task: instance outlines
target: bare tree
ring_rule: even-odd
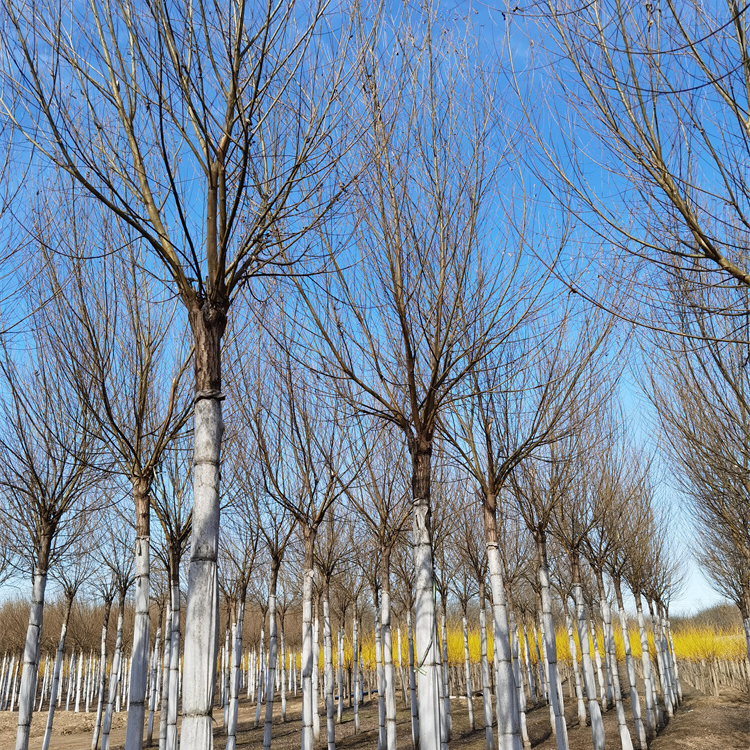
[[[96,2],[69,12],[52,3],[36,6],[10,0],[4,3],[7,33],[3,37],[1,107],[37,151],[72,177],[81,191],[132,228],[150,250],[158,272],[165,273],[185,307],[195,344],[195,425],[194,520],[186,618],[183,734],[186,748],[208,748],[211,744],[211,709],[217,639],[204,633],[217,630],[216,556],[218,551],[219,471],[222,430],[221,345],[230,306],[242,284],[278,261],[278,240],[297,239],[335,203],[349,177],[335,175],[338,155],[347,140],[338,129],[340,111],[346,107],[349,33],[343,15],[333,13],[329,23],[344,26],[329,29],[325,1],[304,7],[270,2],[259,6],[242,2],[173,6],[160,2],[150,6]],[[128,749],[140,747],[141,739],[129,736]],[[287,258],[278,271],[288,272]]]

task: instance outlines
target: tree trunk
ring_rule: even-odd
[[[313,666],[313,649],[312,618],[314,563],[313,554],[315,538],[315,531],[305,527],[304,536],[305,553],[303,581],[302,624],[302,652],[301,667],[302,689],[302,725],[301,750],[313,750],[313,693],[312,688]]]
[[[236,737],[238,713],[238,700],[240,684],[240,669],[242,658],[242,652],[245,603],[245,590],[240,592],[240,598],[237,609],[237,620],[234,628],[232,648],[232,672],[230,690],[230,698],[227,727],[227,739],[226,750],[233,750],[236,746]],[[250,680],[250,674],[247,679]]]
[[[329,750],[335,750],[335,729],[333,697],[334,687],[333,657],[332,648],[332,633],[330,615],[329,586],[330,582],[327,578],[324,583],[323,594],[323,628],[324,650],[324,699],[326,711],[327,746]]]
[[[112,716],[118,687],[122,661],[122,639],[124,607],[125,601],[124,596],[120,596],[116,636],[115,649],[111,668],[107,707],[105,713],[102,732],[102,750],[109,750],[109,737],[112,720]]]
[[[164,648],[162,668],[162,690],[160,708],[159,737],[159,750],[166,750],[167,740],[167,727],[169,692],[169,682],[171,650],[172,610],[172,596],[170,587],[170,597],[167,612],[167,619],[165,625],[165,631]]]
[[[468,635],[468,625],[465,607],[462,618],[462,627],[464,646],[464,666],[466,689],[467,709],[470,731],[475,731],[475,722],[473,702],[473,695],[470,662],[469,644]]]
[[[15,750],[28,750],[30,728],[35,704],[40,655],[40,639],[43,620],[44,601],[47,578],[47,570],[51,537],[44,537],[41,542],[43,548],[38,553],[38,562],[34,571],[28,626],[24,650],[22,672],[18,706],[18,720]]]
[[[661,722],[660,709],[654,699],[655,694],[647,634],[645,624],[640,593],[633,591],[636,607],[639,627],[645,688],[644,688],[647,713],[647,723],[648,731],[652,736],[656,734],[657,726],[661,726]]]
[[[266,683],[266,692],[265,717],[263,741],[264,750],[270,750],[272,733],[273,709],[275,686],[277,654],[278,650],[277,633],[277,603],[276,599],[278,575],[280,560],[274,559],[272,562],[268,601],[269,625],[269,659]]]
[[[149,711],[147,729],[147,746],[150,747],[152,743],[154,714],[156,709],[157,686],[159,671],[159,651],[161,636],[161,627],[159,626],[156,631],[154,649],[152,655],[151,678],[149,697]]]
[[[531,657],[528,633],[526,622],[524,621],[523,627],[524,639],[524,657],[526,668],[530,694],[534,706],[538,706],[538,701],[535,684],[535,680],[531,661]]]
[[[415,611],[416,669],[418,676],[418,692],[420,747],[426,750],[437,748],[440,742],[439,672],[437,646],[434,639],[435,628],[435,604],[434,600],[430,492],[432,443],[427,439],[420,436],[408,439],[412,463],[412,494],[413,556],[416,574],[415,593]]]
[[[542,607],[542,615],[544,626],[544,645],[548,665],[549,693],[551,705],[554,712],[556,738],[558,750],[568,750],[567,730],[561,693],[558,685],[559,681],[554,623],[552,616],[550,584],[547,564],[546,543],[543,533],[537,532],[536,536],[539,570],[539,581],[541,589]]]
[[[442,595],[441,608],[441,648],[442,670],[443,700],[443,725],[447,743],[452,739],[452,723],[450,699],[449,669],[447,639],[446,606],[446,597]]]
[[[181,681],[180,676],[180,621],[181,607],[179,583],[179,572],[172,573],[171,590],[171,621],[169,667],[169,677],[167,711],[167,721],[166,750],[177,750],[178,742],[177,723]],[[174,563],[174,570],[178,571],[177,563]]]
[[[571,560],[573,587],[581,657],[584,687],[588,704],[593,740],[594,750],[604,750],[605,744],[605,736],[601,711],[597,698],[595,678],[590,652],[590,648],[586,614],[580,575],[580,566],[576,552],[571,554]]]
[[[406,612],[408,657],[409,669],[411,727],[412,745],[415,749],[421,746],[419,744],[420,738],[418,704],[416,690],[415,657],[414,642],[411,613],[411,607]]]
[[[361,692],[361,686],[359,670],[359,656],[357,603],[355,598],[354,605],[354,610],[352,626],[352,658],[354,703],[353,704],[354,730],[355,734],[359,732],[359,707]]]
[[[65,612],[57,652],[54,669],[54,674],[50,694],[50,701],[46,726],[42,746],[42,750],[48,750],[50,742],[56,704],[60,686],[62,669],[64,661],[64,651],[66,635],[73,599],[72,595],[68,594],[66,597],[66,603]]]
[[[182,695],[183,715],[181,730],[182,745],[187,750],[209,750],[212,746],[212,708],[218,646],[218,594],[217,563],[220,505],[220,468],[223,427],[221,400],[221,341],[225,328],[228,303],[216,304],[207,301],[201,306],[197,299],[189,305],[188,315],[195,341],[195,373],[193,511],[186,613]]]
[[[109,620],[111,611],[112,599],[105,600],[105,606],[100,649],[100,658],[98,687],[97,708],[91,748],[97,750],[100,735],[104,696],[106,685],[107,640]],[[53,704],[54,700],[51,696],[50,708]]]
[[[642,718],[640,700],[637,689],[636,676],[630,640],[622,596],[620,577],[614,577],[614,584],[625,654],[626,669],[628,677],[630,699],[637,739],[640,750],[647,750],[647,741],[645,728]]]
[[[382,636],[385,711],[386,731],[386,744],[387,750],[396,750],[396,694],[395,671],[393,661],[391,622],[390,560],[390,550],[381,550],[381,614]]]
[[[577,650],[574,636],[572,619],[566,607],[565,616],[568,635],[569,648],[571,656],[573,673],[575,682],[575,693],[577,701],[577,715],[579,728],[585,728],[587,715],[585,702],[583,696],[583,692],[581,684],[581,678],[578,666],[577,654]]]
[[[145,701],[149,668],[150,621],[149,610],[150,580],[150,502],[149,495],[151,484],[149,477],[140,477],[133,480],[133,494],[136,518],[135,563],[135,614],[130,672],[127,727],[126,731],[125,750],[141,750],[143,745],[143,734],[145,718]]]
[[[604,584],[602,570],[595,571],[598,586],[603,624],[603,633],[605,653],[609,655],[609,661],[611,668],[611,681],[613,689],[621,745],[623,750],[633,750],[632,740],[626,722],[621,692],[618,667],[615,648],[614,634],[611,619],[611,611]]]
[[[481,661],[481,668],[484,722],[485,730],[485,744],[486,750],[494,750],[494,738],[492,726],[492,707],[491,686],[488,653],[486,621],[485,581],[479,581],[479,590],[480,608],[479,613]]]
[[[510,634],[501,559],[498,544],[498,536],[496,514],[496,496],[488,490],[484,492],[484,517],[485,537],[492,594],[494,649],[498,665],[496,693],[497,699],[498,733],[498,750],[520,750],[522,745],[516,685],[513,673]]]

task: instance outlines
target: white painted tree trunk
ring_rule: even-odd
[[[157,686],[161,633],[161,627],[157,627],[154,648],[152,655],[151,677],[149,699],[149,712],[147,728],[147,744],[150,748],[152,742],[153,734],[154,713],[156,709]]]
[[[498,724],[498,750],[520,750],[522,744],[518,703],[518,696],[513,672],[510,633],[501,558],[496,540],[491,540],[486,543],[491,588],[492,592],[494,649],[498,664],[496,689]]]
[[[595,660],[596,672],[599,688],[600,703],[602,712],[608,711],[608,703],[606,689],[606,681],[604,676],[603,667],[600,651],[598,645],[598,639],[594,622],[590,618],[589,625]]]
[[[609,656],[609,662],[611,666],[611,675],[621,746],[623,750],[633,750],[632,739],[626,721],[621,692],[618,667],[615,648],[614,634],[611,619],[611,609],[605,594],[603,582],[599,576],[600,604],[603,623],[603,634],[605,651]]]
[[[344,649],[344,631],[342,626],[337,633],[337,723],[341,724],[343,717],[343,695],[344,687],[343,683],[344,679],[343,667]]]
[[[36,712],[41,712],[43,704],[45,698],[48,685],[50,668],[49,654],[45,654],[45,663],[43,675],[42,689],[41,691],[39,704]]]
[[[163,687],[161,696],[160,709],[159,736],[159,750],[166,750],[167,740],[167,727],[169,696],[169,683],[172,628],[172,602],[171,585],[170,587],[170,596],[167,611],[167,617],[165,627],[164,649],[161,666]]]
[[[663,618],[664,626],[672,667],[674,679],[677,702],[678,705],[682,704],[683,700],[683,695],[676,656],[674,648],[674,644],[671,632],[671,627],[669,619],[664,611]]]
[[[277,576],[272,572],[268,601],[269,625],[269,651],[265,701],[265,714],[263,744],[264,750],[270,750],[271,745],[274,698],[276,675],[277,651],[278,647],[277,634],[277,606],[276,595],[277,585],[276,580]]]
[[[313,731],[314,740],[318,741],[320,737],[319,689],[320,683],[320,668],[319,670],[320,652],[319,636],[320,630],[319,615],[316,607],[313,623],[313,663],[312,686],[312,707],[313,711],[312,715]]]
[[[573,629],[573,623],[569,613],[566,612],[565,617],[568,636],[569,647],[575,684],[575,692],[577,703],[577,715],[579,728],[585,728],[587,715],[586,710],[586,705],[583,696],[583,692],[580,673],[578,665],[577,652]]]
[[[280,714],[282,723],[286,722],[286,685],[285,662],[286,657],[284,623],[284,619],[283,615],[281,619],[280,638],[280,663],[281,667],[280,682]]]
[[[64,650],[69,612],[69,607],[62,625],[55,662],[52,682],[50,694],[50,702],[48,710],[48,714],[42,746],[42,750],[48,750],[49,748],[56,704],[61,682],[61,676],[64,660]]]
[[[28,750],[31,723],[35,704],[40,654],[40,639],[43,620],[44,601],[47,577],[46,569],[36,568],[34,572],[28,625],[24,650],[20,692],[19,697],[16,744],[16,750]]]
[[[540,552],[539,571],[539,580],[541,589],[542,607],[542,616],[544,624],[544,643],[549,673],[549,695],[555,718],[555,732],[558,750],[568,750],[567,730],[561,692],[558,688],[559,679],[557,661],[554,624],[552,616],[549,574],[546,563],[546,555]]]
[[[104,696],[106,685],[107,642],[110,608],[108,603],[106,611],[105,620],[103,625],[100,646],[100,654],[98,684],[97,702],[97,706],[94,729],[91,746],[92,750],[97,750],[101,731],[101,723],[103,715]],[[50,708],[54,702],[51,696]]]
[[[536,691],[535,682],[531,660],[528,632],[526,623],[524,622],[523,626],[524,642],[524,656],[530,695],[533,704],[535,707],[538,703]]]
[[[79,654],[77,672],[75,702],[75,706],[74,713],[80,713],[80,705],[82,685],[83,669],[83,650]]]
[[[114,706],[114,702],[118,693],[117,687],[121,668],[122,656],[123,606],[122,601],[118,614],[115,648],[110,674],[110,680],[107,705],[104,718],[102,732],[102,750],[109,750],[109,737],[111,726]]]
[[[590,655],[590,647],[585,606],[582,587],[579,580],[574,579],[573,590],[576,608],[576,615],[581,653],[581,659],[584,687],[588,704],[594,750],[605,750],[605,736],[602,716],[597,697],[595,678],[592,661]]]
[[[258,668],[256,682],[257,686],[256,691],[256,710],[254,723],[254,727],[258,727],[260,720],[262,700],[263,698],[263,689],[265,673],[264,644],[264,627],[261,628],[258,662]]]
[[[426,750],[437,748],[440,742],[440,723],[438,649],[434,637],[436,630],[430,510],[429,487],[431,476],[431,457],[429,451],[423,446],[418,445],[420,439],[414,438],[410,447],[412,455],[412,477],[413,494],[412,511],[413,533],[413,559],[415,570],[415,668],[418,678],[418,693],[420,748]]]
[[[237,621],[233,627],[232,642],[232,664],[231,691],[228,718],[226,750],[234,750],[236,746],[236,738],[238,714],[238,700],[240,685],[240,668],[242,657],[243,634],[245,602],[240,600],[237,615]]]
[[[492,726],[492,703],[490,673],[489,669],[487,636],[486,621],[486,610],[484,602],[484,594],[480,595],[480,609],[479,613],[480,635],[481,663],[480,663],[482,682],[483,706],[483,711],[485,731],[485,744],[486,750],[494,750],[494,736]]]
[[[637,689],[636,677],[629,632],[628,632],[626,616],[622,602],[621,595],[618,591],[618,611],[625,655],[626,670],[628,679],[631,709],[633,716],[636,737],[640,750],[647,750],[647,741],[644,723],[642,719],[640,699]],[[619,584],[615,584],[616,592]]]
[[[385,710],[386,730],[386,744],[387,750],[396,750],[397,743],[396,736],[396,690],[395,671],[393,661],[391,618],[391,607],[390,584],[383,584],[381,599],[381,612],[383,660]],[[388,576],[388,571],[383,571],[383,576]]]
[[[322,600],[323,610],[324,669],[324,699],[326,711],[326,737],[328,750],[335,750],[334,690],[333,652],[332,645],[332,633],[330,615],[330,607],[327,582],[326,583]],[[263,750],[270,750],[270,747]]]
[[[441,609],[441,649],[442,671],[443,707],[443,725],[447,743],[452,739],[452,721],[450,701],[449,669],[447,639],[446,604],[443,598]]]
[[[379,598],[376,590],[374,593],[374,629],[376,672],[376,680],[378,703],[378,739],[377,746],[378,750],[385,750],[386,737],[385,716],[384,680],[382,656],[382,622]]]
[[[311,567],[305,567],[303,583],[302,629],[302,657],[301,662],[302,696],[302,725],[301,750],[313,750],[313,693],[312,688],[313,666],[312,600],[313,596],[313,579],[314,573]]]
[[[352,625],[352,659],[354,700],[353,704],[354,732],[358,733],[360,728],[359,721],[359,706],[361,694],[361,684],[359,670],[359,654],[358,631],[358,621],[355,600],[354,605],[354,613]]]
[[[140,535],[136,538],[135,551],[135,614],[132,653],[130,663],[128,698],[128,713],[125,744],[125,750],[141,750],[143,746],[143,734],[145,719],[145,702],[148,678],[148,673],[150,634],[149,598],[150,592],[150,536]]]
[[[468,623],[465,611],[462,618],[462,629],[464,645],[464,666],[466,689],[467,710],[470,729],[473,732],[475,728],[475,722],[473,700],[473,692],[471,674],[469,646],[468,633]]]
[[[182,695],[183,716],[181,728],[181,744],[184,750],[208,750],[213,747],[212,726],[212,708],[218,646],[218,596],[217,563],[219,528],[220,453],[223,430],[221,402],[216,393],[199,393],[196,398],[194,413],[194,466],[193,477],[194,491],[190,562],[188,577],[188,595],[186,608]]]
[[[520,652],[520,642],[517,621],[512,607],[509,611],[509,622],[512,639],[512,648],[514,656],[513,661],[513,669],[518,699],[519,717],[521,737],[524,748],[529,749],[531,745],[528,733],[526,711],[526,696],[524,686]]]
[[[661,724],[659,713],[659,708],[654,699],[655,694],[648,641],[640,594],[633,592],[636,604],[642,655],[642,663],[645,685],[644,689],[647,714],[647,725],[648,731],[652,736],[656,734],[657,730],[657,726]]]

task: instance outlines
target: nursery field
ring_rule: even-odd
[[[718,699],[685,685],[683,704],[672,720],[650,746],[654,750],[745,750],[750,742],[750,701],[748,694],[735,690],[723,691]],[[377,744],[377,703],[366,698],[360,710],[361,732],[355,735],[351,710],[345,710],[343,722],[336,727],[336,742],[338,748],[375,748]],[[56,719],[50,749],[55,750],[78,750],[90,747],[93,715],[60,712]],[[471,731],[468,724],[465,699],[454,698],[452,702],[453,732],[451,747],[457,750],[484,750],[484,733],[482,727]],[[283,750],[292,750],[300,746],[301,714],[301,698],[291,698],[288,704],[287,722],[282,724],[276,707],[273,747]],[[554,750],[555,742],[550,730],[548,707],[541,706],[528,712],[529,736],[533,747],[542,750]],[[262,728],[252,728],[256,708],[244,699],[240,701],[237,747],[248,749],[262,747]],[[591,747],[591,729],[577,727],[574,703],[568,701],[565,706],[570,750],[583,750]],[[15,736],[16,714],[0,712],[0,748],[12,747]],[[409,712],[398,702],[398,747],[411,748]],[[124,744],[126,715],[123,711],[114,718],[111,739],[111,750],[122,750]],[[46,713],[36,713],[33,719],[29,749],[40,750]],[[618,747],[615,711],[610,709],[603,717],[608,740],[607,747]],[[225,744],[220,711],[216,711],[217,725],[214,735],[214,748],[224,750]],[[325,747],[325,731],[323,726],[319,747]]]

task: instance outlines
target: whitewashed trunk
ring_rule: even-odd
[[[228,717],[227,738],[226,750],[233,750],[236,746],[236,738],[238,715],[238,701],[240,685],[240,666],[242,659],[243,634],[245,602],[241,601],[238,608],[237,621],[233,627],[232,641],[233,645],[231,689],[230,701]]]
[[[640,594],[633,592],[636,604],[642,655],[642,663],[645,687],[644,686],[645,701],[647,712],[647,725],[648,731],[652,736],[656,734],[657,726],[661,724],[658,712],[659,708],[654,699],[655,694],[648,641]]]
[[[626,668],[628,679],[631,708],[633,716],[636,737],[640,750],[647,750],[647,740],[645,728],[641,713],[641,709],[640,698],[637,689],[635,666],[633,661],[630,637],[627,626],[626,614],[621,603],[618,606],[618,611],[624,647]]]
[[[377,694],[378,698],[378,739],[377,746],[378,750],[384,750],[386,739],[385,714],[384,681],[382,657],[382,627],[379,600],[377,593],[375,593],[374,612],[374,628]]]
[[[170,587],[170,595],[167,612],[167,617],[165,627],[164,649],[161,663],[162,679],[163,685],[160,704],[159,739],[158,746],[160,750],[166,750],[167,740],[167,721],[169,697],[169,679],[171,644],[172,616],[172,604],[171,585]]]
[[[584,687],[588,703],[594,750],[605,750],[605,736],[602,716],[600,706],[597,700],[596,684],[592,660],[590,654],[590,647],[583,591],[580,582],[574,582],[573,589],[576,608],[576,615],[579,639],[581,650],[581,659]]]
[[[609,602],[604,594],[603,582],[600,587],[600,604],[603,623],[603,632],[605,651],[609,656],[609,662],[611,666],[611,680],[613,689],[621,746],[623,750],[633,750],[632,739],[626,721],[620,686],[619,671],[615,648],[614,633],[611,618],[611,611]]]
[[[302,723],[301,750],[313,750],[313,696],[312,687],[313,665],[312,605],[313,593],[313,579],[314,573],[310,567],[304,570],[303,591],[302,620],[302,657],[301,661],[302,699]]]
[[[97,750],[101,731],[101,723],[103,715],[104,696],[106,685],[107,645],[107,641],[109,618],[109,605],[102,630],[100,646],[100,654],[97,697],[97,706],[94,729],[91,746],[92,750]],[[55,702],[51,699],[50,707]]]
[[[341,724],[343,717],[343,695],[344,687],[343,683],[344,679],[343,667],[344,649],[344,631],[342,625],[337,634],[337,723]]]
[[[74,713],[80,713],[80,705],[82,685],[83,669],[83,654],[82,650],[79,654],[77,672],[75,702],[75,706]]]
[[[312,707],[313,711],[312,715],[313,735],[315,740],[318,741],[320,736],[319,692],[320,682],[320,675],[319,662],[320,652],[319,635],[320,629],[318,612],[316,607],[315,615],[313,621],[313,647],[312,664],[313,668],[312,679]]]
[[[328,750],[335,750],[334,690],[333,652],[332,645],[332,633],[330,615],[330,605],[328,596],[326,591],[322,600],[323,610],[324,669],[324,699],[326,711],[326,737]],[[270,747],[263,750],[270,750]]]
[[[665,612],[663,618],[663,619],[668,648],[672,666],[677,703],[679,706],[683,701],[683,696],[677,661],[671,631],[671,624]]]
[[[149,712],[147,728],[147,744],[150,748],[152,742],[153,734],[154,713],[156,709],[157,686],[161,633],[161,627],[157,627],[154,649],[152,653],[151,679],[149,697]]]
[[[352,659],[354,700],[353,704],[354,732],[358,733],[360,728],[359,721],[359,706],[361,694],[361,684],[359,670],[359,663],[358,622],[356,604],[355,600],[354,614],[352,625]]]
[[[572,619],[569,613],[565,613],[569,646],[575,683],[575,693],[577,701],[577,715],[579,728],[584,728],[586,725],[587,712],[586,714],[586,705],[584,700],[580,674],[577,657],[577,649],[574,636]]]
[[[136,537],[135,552],[135,614],[132,653],[130,663],[128,698],[128,713],[125,744],[125,750],[140,750],[143,746],[143,734],[145,719],[145,702],[148,678],[149,647],[150,641],[149,591],[150,585],[150,537],[146,535]]]
[[[589,628],[593,647],[597,678],[599,687],[599,691],[601,710],[605,713],[608,709],[608,702],[606,688],[606,681],[604,676],[602,660],[598,645],[598,639],[593,619],[589,619]]]
[[[528,749],[531,745],[528,733],[526,710],[526,699],[520,653],[520,642],[517,621],[514,613],[511,607],[509,611],[509,621],[512,638],[512,648],[514,656],[513,661],[513,669],[518,698],[519,717],[521,737],[524,748]]]
[[[280,714],[282,723],[286,722],[286,705],[287,701],[286,696],[286,685],[285,662],[286,657],[284,623],[284,618],[282,615],[281,622],[282,624],[280,630],[280,663],[281,667],[280,684]]]
[[[221,402],[213,393],[196,399],[194,411],[194,469],[193,473],[194,493],[187,604],[186,608],[182,695],[183,718],[181,728],[181,745],[186,750],[208,750],[213,747],[212,726],[212,708],[218,646],[218,596],[217,563],[220,504],[220,458],[223,429]]]
[[[441,620],[441,648],[442,670],[443,708],[443,723],[446,740],[447,743],[452,739],[452,721],[450,701],[449,669],[447,639],[446,604],[444,599],[442,603]]]
[[[414,626],[416,646],[415,651],[415,669],[418,676],[418,693],[420,748],[426,750],[437,748],[440,742],[440,723],[438,649],[434,637],[436,629],[430,513],[429,486],[431,475],[431,457],[428,451],[417,445],[418,439],[414,439],[412,449],[413,496],[412,511],[413,533],[413,560],[415,568],[415,587]]]
[[[109,750],[109,737],[111,726],[115,699],[118,692],[117,688],[121,668],[122,656],[123,606],[120,606],[118,614],[115,649],[110,674],[110,680],[107,705],[104,717],[102,732],[102,750]]]
[[[44,599],[47,579],[47,572],[38,568],[34,572],[28,625],[23,656],[23,663],[19,698],[16,743],[16,750],[28,750],[31,723],[35,704],[36,692],[40,655],[40,639],[43,620]]]
[[[42,746],[42,750],[48,750],[49,748],[56,704],[61,682],[61,676],[64,660],[64,649],[67,627],[68,617],[66,616],[63,622],[55,662],[50,694],[50,702],[48,710],[48,714]]]
[[[265,672],[264,645],[264,637],[265,635],[263,627],[261,629],[258,662],[258,668],[256,680],[257,687],[256,690],[256,710],[255,714],[254,727],[258,727],[260,720]]]
[[[486,545],[490,578],[490,584],[492,592],[494,649],[497,661],[497,681],[496,692],[498,724],[498,750],[520,750],[522,743],[517,692],[513,673],[510,634],[501,559],[497,542],[489,540]]]
[[[530,695],[532,701],[535,707],[538,703],[536,691],[535,682],[531,660],[528,632],[526,623],[524,622],[523,628],[524,640],[524,656]]]
[[[555,719],[555,733],[558,750],[568,750],[567,730],[561,692],[558,688],[559,678],[558,671],[554,624],[552,615],[549,573],[545,562],[540,559],[539,570],[539,580],[541,589],[542,607],[542,615],[544,626],[544,644],[549,673],[549,695]]]
[[[390,586],[384,584],[381,599],[381,612],[383,660],[386,731],[386,744],[387,750],[396,750],[397,743],[396,734],[396,690],[395,671],[393,661],[391,618],[391,605]]]
[[[481,667],[483,703],[483,711],[485,731],[485,744],[486,750],[494,750],[494,738],[492,726],[492,707],[491,686],[488,656],[487,631],[486,628],[486,611],[483,597],[481,597],[479,616],[480,630]]]
[[[268,667],[266,679],[265,712],[263,744],[264,750],[270,750],[271,746],[274,696],[275,688],[278,643],[277,638],[277,623],[276,576],[272,574],[272,584],[269,591],[268,602],[269,624],[269,648]]]
[[[464,645],[464,666],[466,689],[467,710],[470,729],[473,732],[475,728],[475,722],[473,700],[473,694],[471,674],[469,646],[468,633],[468,624],[465,612],[462,618],[462,629]]]

